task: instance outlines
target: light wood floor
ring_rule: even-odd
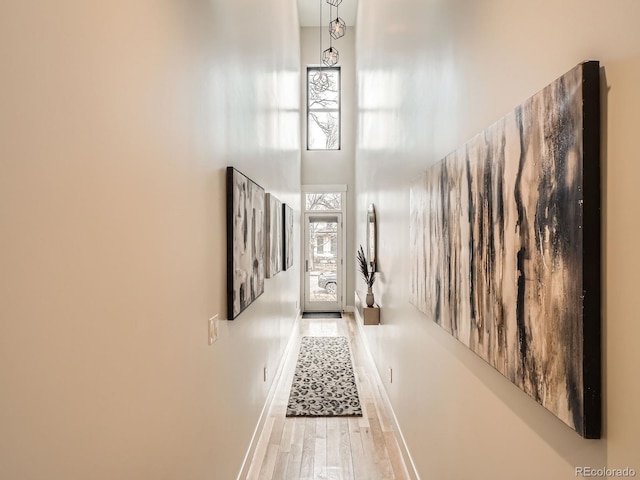
[[[373,480],[412,479],[403,459],[398,439],[393,430],[389,410],[380,393],[380,389],[369,358],[363,348],[358,329],[352,314],[345,314],[343,319],[301,319],[271,406],[246,476],[246,480],[319,480]],[[300,343],[301,336],[347,336],[350,340],[358,390],[363,411],[363,417],[286,418],[285,414]]]

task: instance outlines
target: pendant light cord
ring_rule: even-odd
[[[319,0],[320,8],[320,16],[319,14],[320,20],[320,29],[319,27],[320,33],[320,47],[319,51],[320,55],[319,57],[320,63],[320,68],[321,70],[323,65],[322,56],[322,1],[324,0]]]
[[[333,36],[330,31],[330,48],[332,48],[332,42]],[[332,6],[330,3],[330,18],[332,18]],[[330,28],[328,29],[330,30]]]

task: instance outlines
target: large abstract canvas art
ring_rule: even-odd
[[[284,203],[282,207],[283,213],[283,269],[286,270],[292,267],[294,261],[293,257],[294,253],[293,242],[293,227],[294,223],[293,218],[293,209]]]
[[[410,197],[412,270],[410,298],[413,304],[578,433],[587,438],[599,438],[601,418],[600,339],[600,110],[599,63],[586,61],[570,71],[432,167],[412,186]]]
[[[282,240],[283,236],[282,223],[282,203],[276,197],[267,192],[266,197],[267,245],[266,277],[271,278],[282,270]]]
[[[227,297],[228,319],[233,320],[263,293],[265,277],[265,246],[266,242],[265,225],[265,192],[263,188],[232,167],[227,167],[226,177],[227,189]]]

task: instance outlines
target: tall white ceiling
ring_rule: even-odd
[[[335,19],[336,11],[336,7],[332,8],[333,18],[330,18],[330,5],[326,3],[326,0],[297,0],[300,24],[303,27],[316,27],[320,25],[320,4],[322,4],[322,22],[323,26],[333,19]],[[343,0],[338,9],[339,15],[349,27],[355,25],[358,0]]]

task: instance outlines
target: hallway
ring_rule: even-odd
[[[393,421],[389,406],[381,394],[381,388],[368,355],[363,346],[361,335],[353,315],[347,313],[340,319],[299,319],[273,400],[246,476],[246,480],[322,479],[343,480],[410,479],[415,477],[410,475],[401,452],[401,440],[393,428]],[[321,417],[317,418],[285,417],[290,389],[300,345],[300,339],[304,336],[345,336],[349,338],[359,395],[363,411],[363,417]]]
[[[274,478],[412,478],[413,466],[399,453],[405,442],[420,478],[441,480],[570,480],[587,468],[640,469],[640,399],[637,288],[640,283],[640,218],[632,209],[640,201],[637,129],[640,109],[640,0],[542,0],[535,2],[496,0],[342,1],[340,16],[357,7],[344,38],[334,39],[317,13],[326,0],[153,1],[7,0],[0,5],[0,480],[220,480]],[[586,59],[600,62],[600,196],[602,241],[600,306],[584,311],[601,317],[602,439],[585,439],[438,324],[438,318],[411,304],[419,282],[437,299],[438,269],[427,269],[413,246],[434,244],[413,204],[411,189],[424,174],[532,96]],[[356,252],[367,245],[369,206],[376,211],[376,281],[372,289],[380,309],[381,325],[359,328],[351,315],[342,320],[307,321],[296,318],[304,307],[306,193],[342,193],[343,263],[340,309],[353,310],[356,292],[367,289],[357,270]],[[291,265],[260,283],[264,287],[238,318],[228,320],[230,252],[226,167],[233,167],[291,210]],[[301,335],[346,335],[352,340],[364,418],[287,419],[283,414]],[[340,150],[308,150],[308,120],[320,110],[309,106],[308,73],[321,64],[324,49],[339,49],[340,92],[323,114],[339,112]],[[509,277],[520,285],[537,285],[541,276],[515,269],[526,252],[520,248],[497,268],[478,268],[476,274],[488,290]],[[500,303],[484,301],[482,317],[466,308],[446,308],[480,333]],[[549,209],[541,207],[528,216],[539,250],[557,243],[541,227]],[[512,169],[467,178],[467,185],[496,184],[530,177]],[[464,204],[475,199],[496,205],[498,196],[473,196],[470,190],[440,196],[443,202]],[[490,237],[505,230],[487,207],[474,217]],[[543,182],[520,191],[531,203],[541,196],[564,197]],[[449,248],[430,248],[436,265],[462,264]],[[333,299],[332,288],[320,287],[320,269],[308,273],[315,292]],[[522,308],[510,328],[527,340],[540,329],[522,328]],[[465,232],[458,214],[441,214],[439,223]],[[523,232],[520,214],[504,211],[513,231]],[[298,3],[312,10],[310,22],[301,23]],[[551,396],[545,382],[530,380],[540,395]],[[448,269],[464,285],[470,282],[463,269]],[[275,377],[285,354],[289,355],[283,378]],[[567,203],[576,219],[584,201]],[[326,262],[327,251],[316,242],[315,255]],[[477,236],[463,248],[465,259],[475,248]],[[576,364],[585,358],[583,349],[571,350]],[[264,405],[277,391],[270,416]],[[257,258],[267,244],[258,237]],[[403,442],[391,431],[399,424]]]

